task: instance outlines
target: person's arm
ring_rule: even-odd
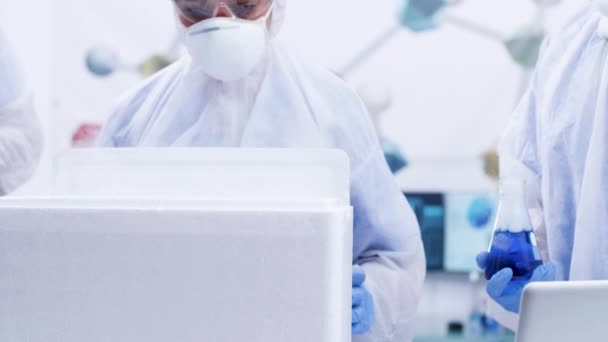
[[[103,148],[116,148],[127,147],[137,145],[138,141],[130,131],[130,125],[135,116],[140,112],[141,107],[154,91],[159,91],[154,88],[166,82],[165,77],[173,77],[176,67],[178,71],[183,60],[180,60],[140,83],[133,88],[123,94],[118,100],[116,105],[108,118],[104,124],[96,141],[96,147]],[[150,111],[143,114],[146,115],[151,115]],[[157,92],[153,97],[158,96]]]
[[[32,104],[32,100],[25,89],[23,78],[14,55],[0,32],[0,195],[8,194],[30,178],[34,171],[40,158],[42,146],[42,135],[39,123]]]
[[[375,321],[368,333],[353,337],[353,341],[358,342],[378,341],[395,342],[410,341],[413,335],[412,323],[416,312],[425,276],[425,257],[418,224],[414,214],[397,185],[387,165],[379,145],[357,169],[353,170],[352,183],[352,200],[355,216],[354,234],[355,238],[354,251],[355,258],[354,263],[362,266],[368,276],[364,286],[372,293],[375,311]]]
[[[0,27],[0,109],[3,109],[23,97],[26,92],[25,84],[23,74],[21,69],[17,62],[17,58],[10,46]]]
[[[39,123],[29,97],[24,99],[9,106],[0,109],[0,196],[5,195],[15,190],[32,176],[37,166],[41,155],[43,138]]]

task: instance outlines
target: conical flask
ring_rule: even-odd
[[[485,276],[488,280],[496,273],[505,268],[512,268],[514,280],[526,280],[530,278],[534,270],[543,263],[540,254],[526,204],[525,187],[525,182],[517,180],[507,180],[500,183],[500,201],[492,239],[488,253],[487,266],[485,270]]]

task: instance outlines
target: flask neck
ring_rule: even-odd
[[[495,230],[509,231],[514,233],[532,231],[533,229],[526,204],[525,187],[525,183],[521,182],[512,182],[514,183],[501,184],[501,188],[500,199],[497,218],[495,226]]]

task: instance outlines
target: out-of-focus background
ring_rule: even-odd
[[[497,327],[480,315],[484,305],[483,284],[473,265],[473,256],[488,245],[495,208],[496,164],[494,152],[502,131],[525,86],[543,35],[555,30],[588,1],[582,0],[473,0],[451,1],[445,6],[439,6],[443,1],[428,0],[419,8],[410,6],[417,1],[396,0],[379,2],[336,0],[292,1],[288,5],[288,16],[278,40],[304,58],[314,60],[339,74],[358,91],[374,116],[390,164],[397,180],[416,212],[421,223],[427,254],[429,274],[416,326],[419,341],[451,333],[495,340],[503,338]],[[108,0],[104,1],[36,0],[35,5],[28,1],[5,1],[0,4],[0,25],[13,45],[25,69],[43,124],[47,142],[42,163],[34,179],[20,191],[21,195],[44,193],[49,189],[54,159],[66,149],[88,147],[121,94],[166,63],[182,54],[171,0]],[[474,225],[469,217],[476,214],[487,217],[480,225]]]

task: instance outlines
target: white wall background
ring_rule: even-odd
[[[371,83],[388,87],[394,96],[394,105],[384,119],[382,127],[387,136],[397,142],[409,157],[429,159],[472,159],[495,143],[513,107],[520,87],[521,71],[510,59],[501,45],[447,24],[434,32],[414,34],[404,30],[349,80],[355,86]],[[0,0],[0,25],[16,46],[36,96],[36,105],[45,126],[48,141],[45,158],[35,179],[21,193],[39,193],[45,191],[49,182],[53,157],[68,147],[72,131],[82,122],[100,122],[106,118],[119,95],[138,81],[137,75],[122,73],[103,80],[89,76],[83,64],[87,48],[103,44],[115,48],[125,60],[136,62],[155,52],[165,52],[174,36],[174,25],[170,0],[47,0],[23,1]],[[309,0],[290,0],[288,18],[280,38],[305,58],[314,59],[331,69],[340,69],[361,49],[376,36],[394,24],[397,1]],[[507,35],[517,30],[533,16],[534,8],[530,0],[465,0],[455,13]],[[471,289],[461,277],[430,277],[421,306],[421,317],[465,318],[471,303]],[[549,15],[548,24],[551,30],[577,8],[585,4],[588,0],[565,0]],[[434,320],[432,324],[421,324],[422,329],[432,330],[444,322]],[[422,176],[432,180],[427,172]]]

